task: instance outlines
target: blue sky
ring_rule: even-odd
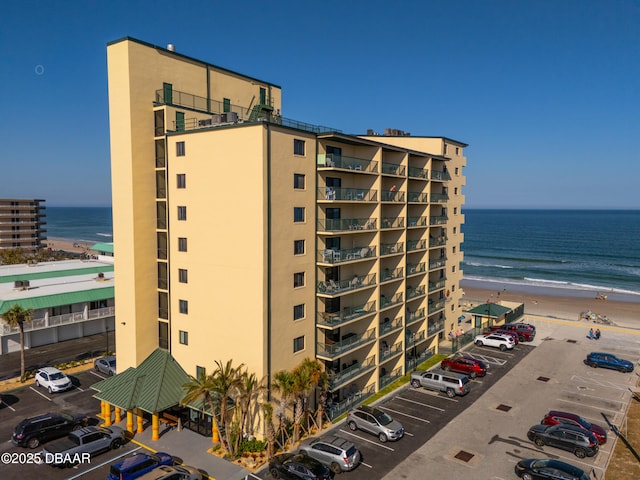
[[[210,1],[22,1],[3,4],[0,34],[2,110],[0,121],[2,197],[44,198],[49,206],[109,206],[111,198],[106,43],[128,35],[163,47],[172,42],[181,53],[283,86],[283,116],[356,134],[393,127],[417,135],[444,136],[468,143],[465,194],[468,208],[640,208],[640,2],[632,0],[426,1]]]

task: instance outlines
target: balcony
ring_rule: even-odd
[[[392,321],[386,320],[388,321],[381,321],[379,326],[380,330],[380,336],[382,336],[402,328],[402,317],[398,317]]]
[[[382,229],[387,229],[404,228],[404,217],[383,217],[382,220]]]
[[[429,293],[445,288],[446,283],[446,279],[441,279],[437,280],[439,281],[431,282],[431,280],[428,284],[428,289]]]
[[[404,273],[403,275],[404,269],[400,267],[393,270],[390,270],[387,268],[384,269],[381,275],[381,283],[402,278],[404,277]]]
[[[427,348],[417,356],[412,355],[411,353],[407,353],[406,358],[406,371],[416,368],[420,364],[424,362],[428,359],[434,355],[433,349]]]
[[[380,300],[380,309],[386,308],[399,304],[403,302],[403,294],[401,293],[397,293],[390,298],[388,298],[383,295],[381,295]]]
[[[376,367],[375,360],[375,355],[367,358],[363,363],[356,362],[339,372],[334,374],[329,374],[329,390],[333,391],[343,386],[350,381],[367,372],[372,370]]]
[[[408,240],[407,243],[407,252],[420,250],[424,250],[427,248],[426,245],[426,240],[422,239],[418,240]]]
[[[430,260],[429,263],[429,269],[430,271],[440,269],[445,267],[446,265],[446,259],[439,259],[437,260]]]
[[[428,308],[428,314],[431,315],[438,312],[439,311],[443,310],[445,306],[445,300],[443,299],[444,300],[440,300],[437,302],[431,303],[431,299]]]
[[[84,322],[91,320],[112,317],[115,315],[115,307],[111,306],[87,311],[86,316],[83,311],[55,316],[47,316],[38,318],[34,318],[28,323],[24,323],[24,330],[25,332],[45,329],[65,325]],[[12,328],[8,325],[3,323],[0,327],[0,336],[9,335],[19,333],[19,327]]]
[[[349,410],[354,406],[360,403],[365,399],[372,395],[375,391],[375,384],[370,384],[361,390],[351,392],[346,398],[339,402],[329,404],[327,409],[329,417],[332,420],[347,412]]]
[[[379,383],[381,389],[390,384],[401,377],[402,377],[402,368],[398,367],[390,373],[380,376]]]
[[[425,227],[428,225],[427,221],[427,217],[423,216],[418,216],[420,217],[408,217],[408,226],[411,227]]]
[[[402,353],[403,349],[402,342],[398,342],[390,347],[383,341],[379,353],[379,362],[381,363],[386,361]]]
[[[349,280],[332,280],[322,281],[318,283],[317,290],[318,293],[332,296],[346,292],[350,292],[374,285],[376,284],[376,274],[370,274],[362,276],[355,276]]]
[[[428,326],[427,333],[429,337],[433,336],[434,335],[443,330],[444,330],[444,322],[443,320],[439,320],[437,321],[429,321]]]
[[[430,199],[431,203],[445,203],[449,200],[449,196],[446,194],[437,193],[433,193],[430,195]]]
[[[406,324],[408,325],[424,319],[426,318],[425,312],[425,308],[421,308],[413,312],[407,309],[407,317]]]
[[[430,216],[429,220],[429,224],[432,225],[442,225],[446,224],[448,220],[448,216]]]
[[[317,191],[317,200],[342,201],[371,202],[377,202],[377,190],[373,189],[347,188],[337,187],[319,187]]]
[[[334,328],[346,323],[360,318],[370,314],[375,313],[375,300],[367,303],[355,306],[345,307],[342,312],[328,313],[330,312],[318,312],[317,324],[320,326],[324,326]]]
[[[377,230],[377,222],[375,218],[348,218],[346,219],[332,219],[318,220],[318,231],[323,232],[347,232],[371,230]]]
[[[403,203],[405,198],[405,193],[393,190],[386,191],[381,191],[381,202],[388,202]]]
[[[318,154],[317,163],[318,168],[327,168],[348,170],[354,172],[363,172],[378,173],[378,162],[361,158],[332,154]]]
[[[384,174],[400,176],[405,176],[405,168],[403,165],[388,163],[384,163],[383,161],[382,168],[382,173]]]
[[[318,260],[320,263],[335,264],[356,260],[376,257],[376,247],[374,246],[368,247],[364,246],[362,247],[357,247],[349,249],[339,249],[341,250],[326,249],[318,251]]]
[[[413,333],[408,328],[405,336],[406,340],[406,349],[408,350],[426,339],[426,332],[423,330],[417,333]]]
[[[426,193],[416,192],[408,192],[407,195],[408,202],[413,203],[427,203],[428,201],[428,196]]]
[[[407,301],[418,297],[426,295],[425,294],[425,289],[424,285],[421,285],[415,289],[408,286],[406,292]]]
[[[415,167],[409,167],[408,173],[409,177],[414,178],[423,179],[427,179],[429,178],[428,171],[429,170],[421,168]]]
[[[407,263],[407,276],[410,276],[416,274],[425,273],[426,271],[426,267],[424,262],[421,262],[417,264],[411,264]]]
[[[451,178],[450,174],[446,171],[432,170],[431,173],[431,179],[433,180],[446,181],[451,180]]]
[[[439,236],[435,237],[431,237],[429,240],[429,246],[430,248],[435,247],[440,247],[446,245],[447,240],[446,236]]]
[[[385,244],[381,244],[381,256],[392,255],[402,253],[404,252],[404,242],[397,242],[399,243]]]
[[[317,347],[317,355],[323,357],[330,359],[334,359],[368,343],[375,341],[375,333],[376,329],[374,328],[360,334],[353,333],[345,335],[341,341],[333,343],[324,343],[318,342]]]

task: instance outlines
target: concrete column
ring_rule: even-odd
[[[118,407],[116,407],[115,410],[115,418],[114,423],[118,423],[122,420],[121,415],[121,409]]]
[[[157,440],[160,438],[159,435],[159,417],[158,413],[153,413],[152,416],[152,435],[151,439],[153,440]]]
[[[133,434],[134,432],[133,427],[134,423],[133,418],[133,413],[131,410],[127,410],[126,414],[127,418],[126,423],[126,428],[129,432]]]
[[[144,431],[143,424],[143,418],[142,413],[143,412],[139,411],[137,413],[137,433],[141,433]]]
[[[105,403],[105,419],[104,426],[108,426],[107,427],[112,425],[111,410],[111,405],[106,402]]]
[[[100,414],[97,416],[103,419],[105,418],[105,403],[106,402],[102,401],[100,403]]]

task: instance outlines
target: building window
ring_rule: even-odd
[[[183,141],[179,142],[176,142],[176,156],[185,156],[185,142]]]
[[[294,243],[294,255],[300,255],[305,253],[305,240],[295,240]]]
[[[187,207],[185,206],[178,206],[178,220],[186,220],[187,218]]]
[[[178,240],[178,251],[183,252],[187,252],[187,238],[183,237],[179,237]]]
[[[297,139],[294,139],[294,154],[297,155],[305,155],[305,141]]]
[[[294,222],[304,222],[305,220],[305,208],[303,207],[294,207]]]
[[[179,282],[182,283],[188,283],[188,274],[186,269],[180,269],[178,270],[179,276]]]
[[[169,348],[169,331],[167,322],[160,321],[158,324],[158,344],[160,348],[167,349]]]
[[[304,336],[301,336],[293,339],[293,352],[295,353],[304,350],[305,345],[304,344]]]
[[[456,266],[454,266],[456,265],[452,266],[452,272],[456,272]]]
[[[305,189],[305,175],[303,174],[295,174],[294,172],[294,189]]]
[[[460,151],[459,147],[456,147],[455,150],[455,154],[458,155],[459,155],[459,151]]]
[[[231,110],[231,100],[227,98],[223,98],[223,112],[230,112]]]
[[[196,366],[196,378],[199,379],[205,377],[206,377],[206,367]]]
[[[298,304],[300,305],[295,305],[293,308],[293,318],[294,320],[298,320],[304,318],[305,314],[305,305],[303,304]]]
[[[457,167],[456,166],[454,171],[456,176],[459,174],[459,168]]]
[[[456,246],[453,246],[452,249],[452,253],[454,253],[455,255],[456,251]]]
[[[453,214],[456,215],[457,213],[457,207],[454,207],[453,210]]]
[[[294,273],[294,288],[300,287],[304,286],[305,282],[305,273],[303,272],[296,272],[298,273]]]
[[[188,301],[186,300],[179,300],[179,309],[180,313],[184,314],[188,314]]]
[[[447,153],[447,149],[448,145],[446,144],[444,144],[443,150],[443,154],[446,155]]]
[[[186,188],[186,174],[177,174],[177,187],[178,189],[182,189]]]
[[[458,193],[458,188],[456,187],[454,187],[454,195],[457,195]]]
[[[180,344],[187,345],[188,345],[188,332],[179,330],[179,340]]]
[[[457,232],[457,227],[453,227],[453,234],[456,234]]]

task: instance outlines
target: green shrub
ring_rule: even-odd
[[[265,441],[261,441],[254,438],[250,440],[249,439],[245,439],[240,443],[239,450],[238,454],[240,455],[246,452],[261,452],[266,450],[267,442]]]

